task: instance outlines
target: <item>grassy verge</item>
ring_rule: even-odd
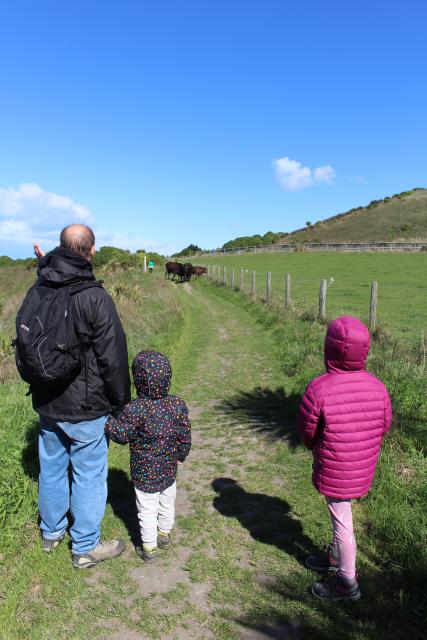
[[[362,579],[371,581],[380,592],[376,602],[378,610],[371,631],[365,630],[364,638],[380,632],[378,624],[394,618],[405,630],[385,637],[401,637],[422,638],[426,614],[427,584],[427,516],[425,508],[427,493],[426,433],[427,419],[427,381],[424,369],[424,353],[411,346],[403,343],[379,331],[373,341],[368,367],[372,372],[385,382],[392,396],[395,417],[390,435],[385,439],[375,481],[371,493],[355,506],[360,526],[359,540],[362,551]],[[314,376],[323,372],[323,345],[325,326],[306,315],[284,312],[273,305],[269,307],[252,300],[247,296],[218,285],[204,283],[204,287],[215,287],[218,295],[243,309],[274,336],[282,369],[288,380],[286,388],[288,398],[296,399],[289,405],[289,413],[294,415],[298,399],[308,381]],[[334,625],[346,625],[346,616],[338,612],[328,615],[329,623],[323,620],[323,630],[315,623],[316,633],[313,637],[326,638]],[[293,581],[285,577],[282,582],[283,595],[289,598],[294,589]],[[279,437],[287,436],[278,425],[275,431]],[[274,610],[263,614],[273,616]],[[275,611],[280,619],[280,610]],[[269,403],[266,395],[263,401]]]
[[[84,614],[75,603],[87,598],[88,588],[84,577],[71,569],[68,545],[63,544],[53,558],[45,558],[40,548],[37,520],[37,417],[32,410],[30,399],[24,396],[28,387],[17,378],[9,348],[3,356],[2,369],[5,375],[0,392],[0,638],[31,638],[36,639],[68,637],[77,638],[87,637],[85,630],[92,619],[102,618],[103,610],[99,599],[93,601]],[[145,277],[138,271],[106,276],[106,286],[114,297],[127,333],[130,359],[140,350],[149,347],[173,355],[174,345],[179,342],[183,320],[183,311],[178,292],[159,276]],[[11,298],[7,298],[7,288],[12,284],[5,281],[1,292],[9,319],[14,317],[25,289],[32,281],[32,275],[24,272]],[[124,449],[113,445],[110,451],[110,468],[123,478],[128,465],[128,454]],[[109,504],[104,524],[104,535],[123,533]],[[9,321],[2,331],[4,344],[10,343],[13,324]]]

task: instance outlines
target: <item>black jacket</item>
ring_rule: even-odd
[[[87,385],[85,368],[70,382],[54,387],[48,385],[32,390],[33,408],[41,415],[60,421],[77,422],[92,420],[119,409],[130,400],[130,383],[126,337],[114,303],[109,294],[101,287],[92,287],[75,294],[72,298],[76,332],[82,344],[87,346]],[[66,286],[74,283],[95,280],[91,263],[71,250],[58,247],[43,257],[39,262],[38,273],[39,281],[47,280]]]

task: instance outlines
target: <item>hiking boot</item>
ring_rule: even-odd
[[[96,548],[89,552],[84,554],[72,554],[73,567],[83,569],[91,568],[105,560],[119,556],[124,550],[126,546],[124,540],[119,539],[109,541],[99,542]]]
[[[55,538],[52,539],[46,538],[42,536],[42,548],[44,552],[49,553],[53,552],[59,545],[64,538],[65,536],[65,532],[62,536]]]
[[[336,574],[328,580],[322,583],[317,582],[312,585],[311,590],[312,594],[317,598],[322,600],[337,601],[355,601],[361,599],[361,593],[358,584],[357,578],[349,580]]]
[[[172,543],[170,534],[159,531],[158,534],[157,542],[157,546],[162,549],[169,549]]]
[[[159,556],[158,553],[158,549],[157,547],[151,548],[144,548],[144,546],[140,546],[142,547],[136,547],[136,552],[143,561],[148,563],[152,563],[157,561]]]
[[[338,570],[339,566],[338,560],[334,554],[333,549],[331,545],[324,545],[324,553],[313,554],[309,555],[305,560],[306,567],[312,570],[319,572],[329,572],[327,571],[335,572]]]

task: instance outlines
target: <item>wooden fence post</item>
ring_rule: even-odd
[[[319,306],[319,316],[321,320],[325,320],[326,318],[326,299],[327,285],[327,281],[326,279],[322,279],[320,283]]]
[[[231,280],[230,285],[233,290],[235,286],[235,270],[233,267],[231,274]]]
[[[271,272],[267,272],[266,279],[266,303],[268,303],[270,302],[271,294]]]
[[[286,273],[285,290],[285,308],[288,310],[292,309],[291,308],[291,277],[289,273],[287,275]]]
[[[376,326],[377,302],[378,283],[375,281],[373,281],[371,287],[370,311],[369,314],[369,328],[372,333],[375,330]]]
[[[252,271],[252,296],[255,297],[256,297],[256,271]]]
[[[244,270],[242,269],[240,269],[240,273],[239,288],[240,291],[243,291],[244,285]]]
[[[223,283],[226,287],[227,283],[227,269],[225,265],[223,268]]]

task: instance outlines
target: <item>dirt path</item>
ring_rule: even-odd
[[[126,552],[119,581],[123,586],[114,606],[127,608],[127,614],[101,620],[100,637],[116,640],[142,640],[156,638],[171,640],[223,638],[298,638],[298,623],[281,627],[243,622],[248,616],[257,592],[268,599],[268,592],[277,582],[274,570],[277,556],[293,567],[297,566],[292,553],[287,555],[280,538],[283,533],[283,518],[288,518],[289,505],[274,496],[285,481],[267,461],[278,454],[274,434],[279,422],[277,414],[283,380],[274,354],[276,349],[271,337],[251,316],[221,297],[210,293],[207,288],[187,288],[183,290],[188,308],[186,333],[174,357],[175,390],[189,403],[193,432],[193,446],[188,460],[180,467],[178,481],[177,516],[173,550],[163,554],[157,564],[143,565],[130,547]],[[104,574],[93,576],[93,586],[99,589],[111,580],[106,566]]]

